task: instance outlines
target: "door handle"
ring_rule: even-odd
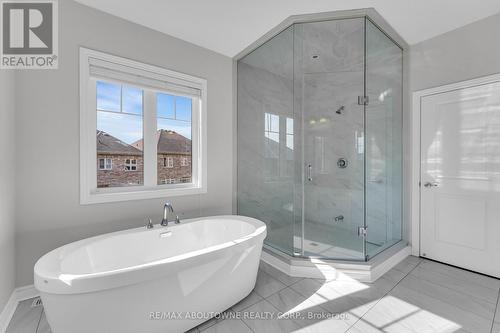
[[[439,185],[439,183],[435,182],[426,182],[424,185],[424,187],[429,188],[434,187],[438,187]]]
[[[308,181],[312,181],[312,165],[310,164],[308,164],[307,169],[307,177]]]

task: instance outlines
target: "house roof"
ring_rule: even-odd
[[[97,152],[102,154],[125,155],[131,155],[138,156],[142,155],[142,151],[133,146],[128,144],[113,136],[103,131],[97,130]]]
[[[192,147],[191,140],[174,131],[161,129],[156,132],[157,146],[157,153],[162,154],[191,154]],[[132,146],[142,151],[143,149],[143,141],[142,139],[132,143]]]

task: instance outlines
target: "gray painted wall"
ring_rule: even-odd
[[[0,168],[0,273],[0,311],[2,310],[10,296],[15,286],[15,211],[14,198],[15,186],[14,181],[15,167],[13,162],[15,158],[14,133],[15,113],[15,103],[14,96],[15,76],[13,71],[7,70],[0,70],[0,154],[3,162]]]
[[[433,87],[492,74],[500,72],[500,44],[497,40],[500,29],[500,13],[417,44],[411,47],[411,70],[410,74],[412,91]]]
[[[500,73],[500,45],[495,38],[500,30],[500,13],[411,46],[410,50],[409,75],[410,80],[409,93],[406,105],[411,110],[410,102],[412,92],[420,90],[488,75]],[[405,168],[407,183],[405,194],[411,197],[409,193],[411,190],[408,186],[411,181],[411,175],[410,170],[412,161],[408,158]],[[410,215],[409,201],[405,200],[407,228],[409,229]],[[406,157],[411,156],[411,144],[406,140],[405,145],[407,152]],[[405,129],[405,133],[410,133],[412,123],[407,119],[409,127]],[[408,230],[406,235],[411,239],[410,231]]]
[[[159,222],[163,203],[166,199],[149,200],[81,206],[79,202],[79,109],[78,54],[80,45],[86,47],[201,77],[208,79],[208,194],[168,198],[182,218],[232,213],[233,112],[232,107],[232,60],[219,54],[70,1],[59,1],[59,29],[60,61],[59,70],[20,71],[17,76],[17,103],[16,131],[17,153],[17,196],[16,200],[17,222],[16,254],[17,268],[16,285],[21,286],[33,283],[33,265],[41,255],[63,244],[102,233],[144,225],[147,217]]]
[[[13,273],[2,276],[0,283],[0,307],[8,299],[14,285],[14,215],[17,220],[16,255],[17,267],[16,285],[20,286],[32,283],[32,268],[35,261],[44,253],[60,245],[97,234],[142,225],[146,216],[159,220],[163,199],[83,206],[79,206],[79,145],[78,46],[83,46],[202,77],[208,78],[208,137],[208,194],[203,195],[169,198],[184,218],[205,215],[230,213],[233,186],[234,124],[232,109],[233,72],[231,59],[210,51],[70,1],[60,1],[60,69],[53,71],[20,71],[16,76],[17,117],[5,110],[14,109],[13,90],[14,73],[3,71],[0,76],[0,153],[5,157],[16,153],[16,168],[6,162],[0,170],[0,262],[3,271]],[[410,48],[410,57],[405,57],[405,71],[410,79],[410,91],[416,90],[500,72],[500,44],[492,42],[495,32],[500,31],[500,18],[499,14],[415,45]],[[405,152],[405,179],[408,179],[409,153]],[[409,122],[405,116],[405,133],[409,133]],[[12,210],[14,192],[16,192],[16,211]],[[16,150],[12,145],[13,136],[16,142]],[[16,174],[16,187],[12,175]],[[408,111],[409,97],[405,103]],[[409,210],[405,209],[407,221]]]

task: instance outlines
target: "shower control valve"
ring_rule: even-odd
[[[337,166],[342,169],[347,168],[348,164],[348,163],[347,159],[343,158],[339,158],[337,162]]]
[[[335,218],[335,222],[343,222],[344,218],[344,216],[342,215],[337,216]]]

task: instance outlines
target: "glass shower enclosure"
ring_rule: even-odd
[[[293,24],[238,61],[237,90],[238,118],[237,141],[237,205],[239,214],[254,217],[267,223],[268,231],[265,245],[292,256],[365,261],[400,241],[402,235],[402,49],[367,17],[351,18]]]

